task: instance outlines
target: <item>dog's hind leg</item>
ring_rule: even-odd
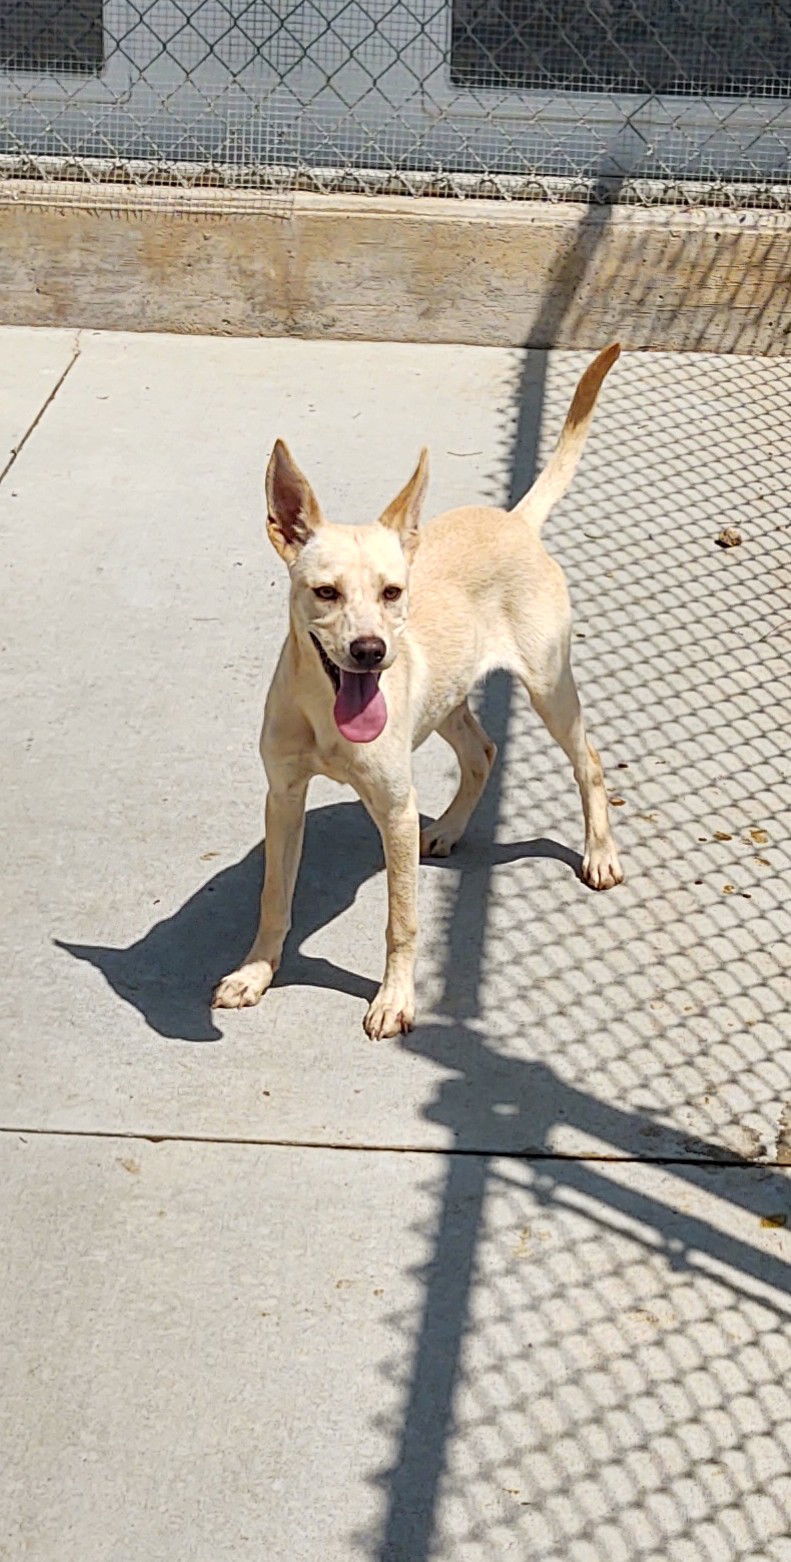
[[[441,818],[424,829],[421,835],[421,855],[429,857],[447,857],[463,834],[488,780],[496,755],[496,746],[481,727],[465,699],[437,730],[453,749],[460,767],[460,779],[457,793]]]
[[[578,694],[571,667],[567,645],[554,643],[540,668],[523,666],[520,675],[528,690],[534,707],[551,735],[564,751],[571,763],[581,796],[585,825],[585,845],[581,876],[589,887],[599,890],[610,888],[622,882],[623,876],[610,827],[607,796],[601,762],[597,751],[588,741]]]

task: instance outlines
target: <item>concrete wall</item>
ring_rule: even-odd
[[[511,345],[594,347],[615,336],[627,347],[785,353],[791,337],[791,216],[782,213],[393,198],[297,195],[287,216],[267,211],[259,194],[211,192],[213,210],[203,211],[204,191],[162,193],[103,187],[86,192],[85,204],[65,203],[56,189],[10,181],[0,185],[0,323],[244,335],[278,335]]]

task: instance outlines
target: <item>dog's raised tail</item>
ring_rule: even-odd
[[[616,342],[603,349],[585,371],[578,383],[556,447],[549,461],[529,490],[514,508],[513,513],[522,515],[540,529],[553,506],[558,502],[570,485],[583,451],[601,386],[607,374],[620,355],[620,344]]]

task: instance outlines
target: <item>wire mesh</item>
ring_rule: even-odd
[[[776,0],[709,0],[694,9],[674,0],[255,0],[8,0],[0,17],[0,167],[6,176],[165,187],[257,191],[273,202],[299,187],[379,192],[788,205],[791,134],[791,13]]]

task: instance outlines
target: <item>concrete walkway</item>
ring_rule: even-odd
[[[262,533],[261,471],[274,435],[285,435],[334,519],[372,518],[400,485],[424,439],[432,450],[431,508],[520,492],[553,441],[584,356],[467,348],[159,338],[4,330],[0,360],[5,869],[0,1110],[3,1385],[0,1400],[0,1558],[33,1562],[787,1562],[791,1503],[791,1207],[790,624],[791,360],[628,354],[609,378],[577,485],[547,528],[577,603],[575,661],[589,723],[605,759],[627,884],[594,897],[576,879],[582,833],[574,781],[519,692],[495,677],[479,702],[502,759],[459,855],[421,869],[420,1025],[401,1042],[369,1043],[360,1020],[382,970],[385,895],[378,840],[360,807],[332,785],[315,785],[291,945],[278,983],[256,1012],[210,1014],[207,995],[249,944],[260,877],[261,779],[255,746],[263,698],[286,621],[286,578]],[[454,783],[450,753],[432,739],[416,760],[422,807],[441,811]],[[725,524],[741,531],[740,547],[714,545]]]

